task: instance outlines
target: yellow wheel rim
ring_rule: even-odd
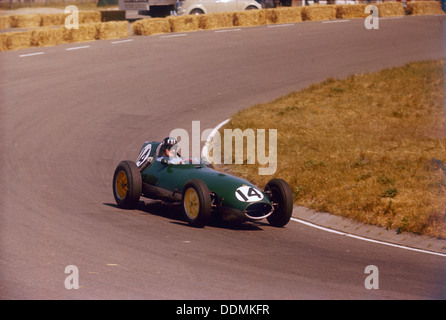
[[[117,195],[121,200],[125,199],[126,195],[128,191],[128,181],[126,173],[124,171],[120,171],[117,176],[116,181],[116,186],[115,184]]]
[[[200,206],[199,199],[197,192],[192,188],[188,188],[184,196],[184,205],[185,211],[187,215],[191,220],[196,219],[199,213]]]

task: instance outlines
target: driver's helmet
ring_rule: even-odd
[[[164,138],[161,144],[161,147],[159,151],[159,156],[168,156],[167,152],[166,152],[169,148],[169,150],[177,146],[177,140],[171,137],[167,137],[165,138]]]

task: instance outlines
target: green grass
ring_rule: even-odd
[[[291,93],[270,103],[253,106],[234,115],[231,120],[220,132],[223,137],[223,129],[250,128],[278,129],[278,168],[274,176],[288,180],[293,192],[295,203],[316,210],[352,218],[362,222],[378,225],[401,232],[406,231],[442,238],[446,238],[446,144],[444,60],[414,63],[370,74],[354,75],[342,80],[330,79],[298,92]],[[273,176],[258,176],[258,165],[229,165],[231,172],[264,186]]]

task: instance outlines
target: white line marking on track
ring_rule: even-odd
[[[321,230],[340,235],[357,239],[365,241],[379,244],[398,248],[413,251],[446,257],[446,254],[441,253],[437,252],[420,249],[405,246],[387,242],[368,238],[347,233],[342,232],[332,229],[324,227],[296,218],[291,218],[291,220],[311,227]]]
[[[90,48],[90,46],[88,45],[84,46],[82,46],[76,47],[66,48],[66,51],[77,50],[81,49]]]
[[[126,40],[121,40],[110,42],[113,44],[117,44],[122,43],[131,42],[135,39],[124,39]]]
[[[380,17],[379,20],[386,20],[397,19],[401,19],[405,17],[403,16],[398,16],[394,17]]]
[[[208,158],[209,150],[209,144],[213,138],[220,128],[230,121],[230,119],[226,119],[215,127],[211,132],[206,140],[204,147],[203,145],[202,153],[201,153],[203,157],[207,159]]]
[[[161,38],[165,38],[180,37],[187,36],[187,34],[174,34],[170,35],[165,35],[159,37]]]
[[[233,32],[237,31],[241,31],[241,29],[239,28],[235,28],[237,29],[230,29],[216,30],[213,32],[218,33]]]
[[[324,21],[321,23],[339,23],[348,22],[351,20],[334,20],[330,21]]]
[[[36,53],[22,54],[18,56],[21,57],[26,57],[39,55],[43,55],[45,53],[43,52],[34,52]]]
[[[274,28],[285,27],[292,26],[295,24],[289,23],[287,24],[283,24],[273,25],[269,25],[266,27],[270,28]]]

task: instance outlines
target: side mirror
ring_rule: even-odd
[[[161,163],[164,165],[168,165],[168,159],[164,157],[161,159]]]

